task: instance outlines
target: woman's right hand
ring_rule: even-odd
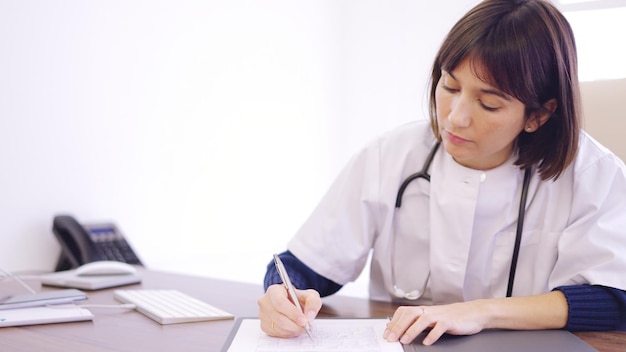
[[[276,284],[270,286],[262,297],[258,299],[259,311],[259,317],[261,324],[261,329],[270,336],[286,338],[298,336],[306,332],[304,326],[312,321],[317,315],[322,306],[322,302],[319,293],[313,289],[305,290],[295,290],[299,301],[303,311],[300,311],[292,302],[289,298],[287,291],[282,284]]]

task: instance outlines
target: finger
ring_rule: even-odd
[[[296,307],[290,299],[286,289],[285,289],[283,285],[277,285],[273,285],[268,288],[267,293],[270,303],[274,310],[278,311],[280,313],[289,317],[293,317],[293,320],[302,313]]]
[[[268,312],[267,312],[262,309],[259,312],[259,317],[261,330],[267,334],[267,335],[276,337],[280,337],[277,329],[275,329],[275,323],[274,319],[269,316]]]
[[[298,291],[297,294],[302,306],[303,311],[306,317],[309,322],[314,320],[322,306],[321,298],[318,292],[314,290],[307,290],[303,291]]]
[[[288,298],[287,292],[282,285],[273,285],[268,288],[265,295],[258,300],[259,310],[259,317],[261,320],[261,329],[267,334],[271,336],[284,337],[294,337],[304,333],[303,327],[306,323],[306,317]],[[298,323],[298,318],[301,321]]]
[[[300,327],[303,327],[307,324],[308,320],[301,308],[297,307],[289,298],[288,295],[278,295],[273,298],[277,299],[271,303],[278,312]]]
[[[281,301],[287,301],[287,295],[284,289],[278,285],[271,285],[268,289],[264,295],[257,301],[259,308],[259,315],[264,317],[270,318],[277,314],[285,314],[280,311]]]
[[[304,329],[284,315],[275,310],[260,310],[259,315],[261,329],[269,336],[286,338],[299,336],[304,333]]]
[[[424,339],[422,342],[425,345],[431,345],[438,341],[441,336],[447,331],[447,328],[443,325],[445,324],[437,323]]]
[[[419,312],[417,317],[414,321],[406,330],[402,336],[401,336],[399,341],[403,344],[410,344],[414,339],[428,328],[433,323],[427,316],[425,308],[420,307],[421,311]]]
[[[259,313],[259,317],[261,330],[265,333],[270,336],[278,337],[277,332],[274,327],[275,324],[274,321],[261,311]]]
[[[270,336],[278,337],[278,332],[275,328],[275,319],[279,314],[272,305],[272,300],[270,299],[271,293],[268,289],[268,292],[259,298],[257,302],[259,307],[259,311],[258,315],[260,322],[260,326],[263,332]]]
[[[301,335],[305,333],[305,328],[284,315],[280,315],[275,317],[269,324],[268,329],[272,330],[272,336],[276,336],[286,338],[296,337]]]
[[[399,338],[398,331],[404,330],[398,327],[399,323],[402,319],[403,311],[400,309],[403,307],[399,307],[394,313],[383,334],[383,338],[390,342],[396,342]]]
[[[406,332],[419,318],[423,312],[423,308],[418,307],[400,306],[395,312],[383,335],[383,338],[390,342],[397,342]]]

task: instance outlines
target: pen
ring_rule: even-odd
[[[303,310],[299,302],[293,286],[284,266],[281,259],[279,258],[277,254],[273,255],[276,267],[279,274],[288,293],[288,295],[292,300],[295,306],[301,311]],[[305,326],[305,330],[310,339],[314,341],[311,333],[308,321]]]

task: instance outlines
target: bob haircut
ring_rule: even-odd
[[[450,72],[468,58],[475,74],[480,74],[480,79],[524,103],[526,122],[537,113],[551,113],[544,106],[551,98],[556,100],[556,108],[546,122],[532,133],[521,131],[515,142],[517,157],[515,164],[523,169],[537,165],[541,180],[556,179],[573,160],[577,153],[580,129],[580,102],[575,41],[571,27],[559,10],[546,0],[485,0],[473,8],[455,24],[445,39],[435,59],[430,80],[429,112],[431,127],[437,139],[441,140],[437,118],[435,91],[444,70]]]

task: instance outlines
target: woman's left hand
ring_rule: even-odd
[[[435,306],[401,306],[395,312],[392,319],[388,324],[383,336],[387,341],[394,342],[400,341],[403,344],[409,344],[421,333],[429,328],[431,329],[423,341],[423,345],[430,345],[437,341],[444,333],[459,335],[469,335],[478,333],[485,328],[486,324],[485,310],[480,301],[469,301],[466,302]]]

